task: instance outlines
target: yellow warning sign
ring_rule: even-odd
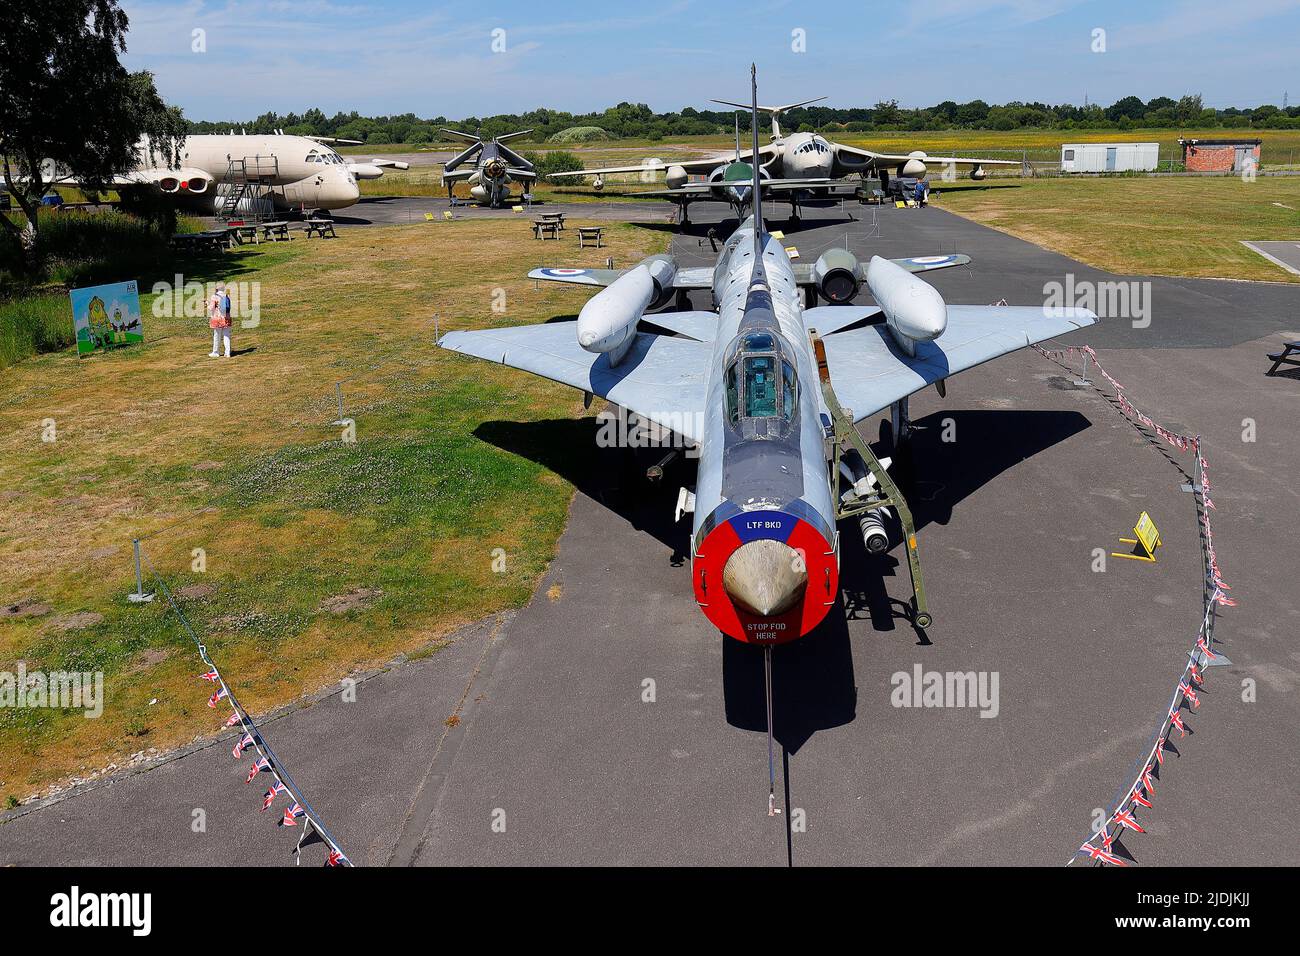
[[[1156,562],[1156,550],[1162,543],[1159,531],[1154,522],[1147,512],[1143,511],[1134,527],[1135,538],[1120,538],[1120,542],[1136,545],[1132,553],[1120,553],[1112,552],[1112,556],[1150,562]]]

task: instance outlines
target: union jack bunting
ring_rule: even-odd
[[[1116,822],[1122,826],[1140,833],[1146,832],[1137,822],[1128,810],[1121,810],[1116,813],[1114,818]]]
[[[264,796],[264,801],[261,809],[263,812],[269,808],[278,794],[288,790],[283,783],[278,780],[276,780]]]
[[[252,781],[256,777],[259,772],[272,770],[269,758],[263,757],[253,763],[251,767],[245,782],[246,784]]]
[[[1087,854],[1092,860],[1099,860],[1105,863],[1122,866],[1128,865],[1117,856],[1111,853],[1106,849],[1094,846],[1089,843],[1085,843],[1080,848],[1079,852]]]

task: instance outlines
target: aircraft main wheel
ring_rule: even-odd
[[[933,620],[931,615],[925,612],[921,612],[916,617],[915,622],[918,627],[922,629],[928,629],[932,624]]]

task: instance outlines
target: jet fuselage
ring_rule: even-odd
[[[835,603],[838,586],[838,559],[817,372],[802,314],[801,295],[788,257],[780,242],[764,234],[758,257],[752,216],[729,238],[716,265],[713,294],[719,317],[705,407],[704,433],[698,467],[692,540],[692,579],[697,601],[710,620],[728,635],[747,642],[773,644],[792,640],[812,630]]]

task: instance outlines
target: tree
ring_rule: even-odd
[[[164,105],[149,72],[128,73],[117,58],[124,51],[128,19],[115,0],[7,0],[0,18],[0,154],[3,158],[5,186],[27,219],[25,227],[0,214],[5,233],[21,244],[29,269],[39,265],[39,201],[51,185],[47,159],[92,193],[109,189],[114,175],[131,169],[146,151],[152,161],[176,165],[185,125],[179,110]]]

